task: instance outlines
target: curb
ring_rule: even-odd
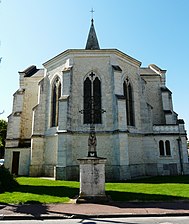
[[[171,217],[178,216],[176,217],[183,216],[189,216],[189,212],[185,212],[187,213],[142,213],[138,214],[134,213],[125,213],[107,214],[69,214],[69,215],[67,214],[59,216],[49,215],[42,215],[38,217],[37,216],[25,215],[0,215],[0,221],[3,220],[34,220],[61,219],[84,219],[89,218],[87,219],[94,218],[124,218],[144,217]]]

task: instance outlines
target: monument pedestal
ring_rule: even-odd
[[[108,201],[108,199],[105,193],[105,166],[106,160],[105,158],[97,157],[86,157],[82,159],[78,159],[78,160],[80,164],[80,191],[79,196],[76,202],[78,203],[95,202],[103,202]]]

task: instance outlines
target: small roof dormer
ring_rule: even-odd
[[[91,25],[90,30],[89,32],[87,41],[85,49],[88,50],[98,50],[100,49],[97,37],[94,26],[94,21],[92,17],[91,21]]]

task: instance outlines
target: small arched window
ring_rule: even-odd
[[[102,123],[101,100],[101,82],[97,76],[92,72],[85,80],[84,83],[84,113],[83,111],[84,117],[84,124],[90,124],[93,122],[94,124],[98,124]],[[93,121],[92,119],[92,112],[93,114],[94,112]],[[92,105],[93,107],[93,112],[92,111]],[[92,104],[93,102],[93,105]]]
[[[170,145],[170,141],[168,140],[165,141],[166,155],[169,156],[171,155]]]
[[[123,91],[126,102],[126,111],[127,121],[127,125],[132,126],[134,126],[134,105],[133,96],[133,92],[131,84],[128,79],[128,78],[124,81],[123,86]]]
[[[160,156],[164,156],[165,154],[164,147],[164,143],[161,139],[159,142],[159,148]]]
[[[163,140],[160,140],[159,143],[159,148],[160,156],[171,156],[171,154],[170,141],[168,140],[165,141],[165,144]]]
[[[51,127],[55,127],[58,126],[58,121],[59,105],[59,99],[61,95],[61,83],[59,78],[57,77],[54,81],[52,85],[52,89],[51,104]]]

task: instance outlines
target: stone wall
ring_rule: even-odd
[[[142,75],[142,77],[146,82],[146,102],[150,105],[152,106],[153,122],[153,124],[165,124],[165,118],[163,110],[162,100],[161,89],[160,90],[161,85],[161,81],[160,76],[156,75],[148,76]]]
[[[9,148],[5,150],[5,167],[9,169],[11,173],[12,169],[12,166],[13,152],[20,152],[19,160],[18,175],[23,176],[28,176],[29,174],[30,158],[31,149],[29,148]]]
[[[140,70],[141,63],[125,54],[117,50],[98,50],[94,51],[86,50],[69,50],[54,58],[44,64],[45,70],[40,70],[34,75],[25,77],[24,73],[20,73],[20,89],[14,94],[13,112],[9,117],[6,147],[6,167],[11,169],[12,159],[12,152],[16,150],[20,151],[20,157],[19,174],[35,176],[56,176],[56,179],[78,180],[79,176],[79,166],[78,159],[82,158],[87,156],[88,146],[88,137],[90,129],[90,125],[83,123],[83,114],[79,112],[83,109],[83,98],[84,94],[83,89],[84,80],[92,72],[101,80],[102,107],[106,112],[102,114],[102,124],[96,124],[97,148],[98,157],[107,158],[106,167],[106,180],[124,180],[143,176],[158,175],[180,174],[182,172],[189,173],[188,158],[186,148],[186,136],[183,124],[176,125],[176,115],[173,110],[172,105],[172,100],[168,90],[165,86],[165,71],[162,70],[164,76],[147,68]],[[61,96],[59,100],[59,119],[57,127],[51,127],[52,95],[52,84],[57,77],[61,80]],[[134,119],[134,126],[127,126],[126,105],[125,97],[123,95],[123,82],[127,79],[130,81],[133,91]],[[169,139],[171,147],[171,155],[162,157],[159,153],[159,140],[165,141]],[[31,141],[31,149],[20,145],[22,139],[24,143]],[[165,115],[165,111],[171,111],[171,116]],[[180,150],[178,144],[178,139],[180,139]],[[167,91],[162,91],[162,84],[164,89]]]

